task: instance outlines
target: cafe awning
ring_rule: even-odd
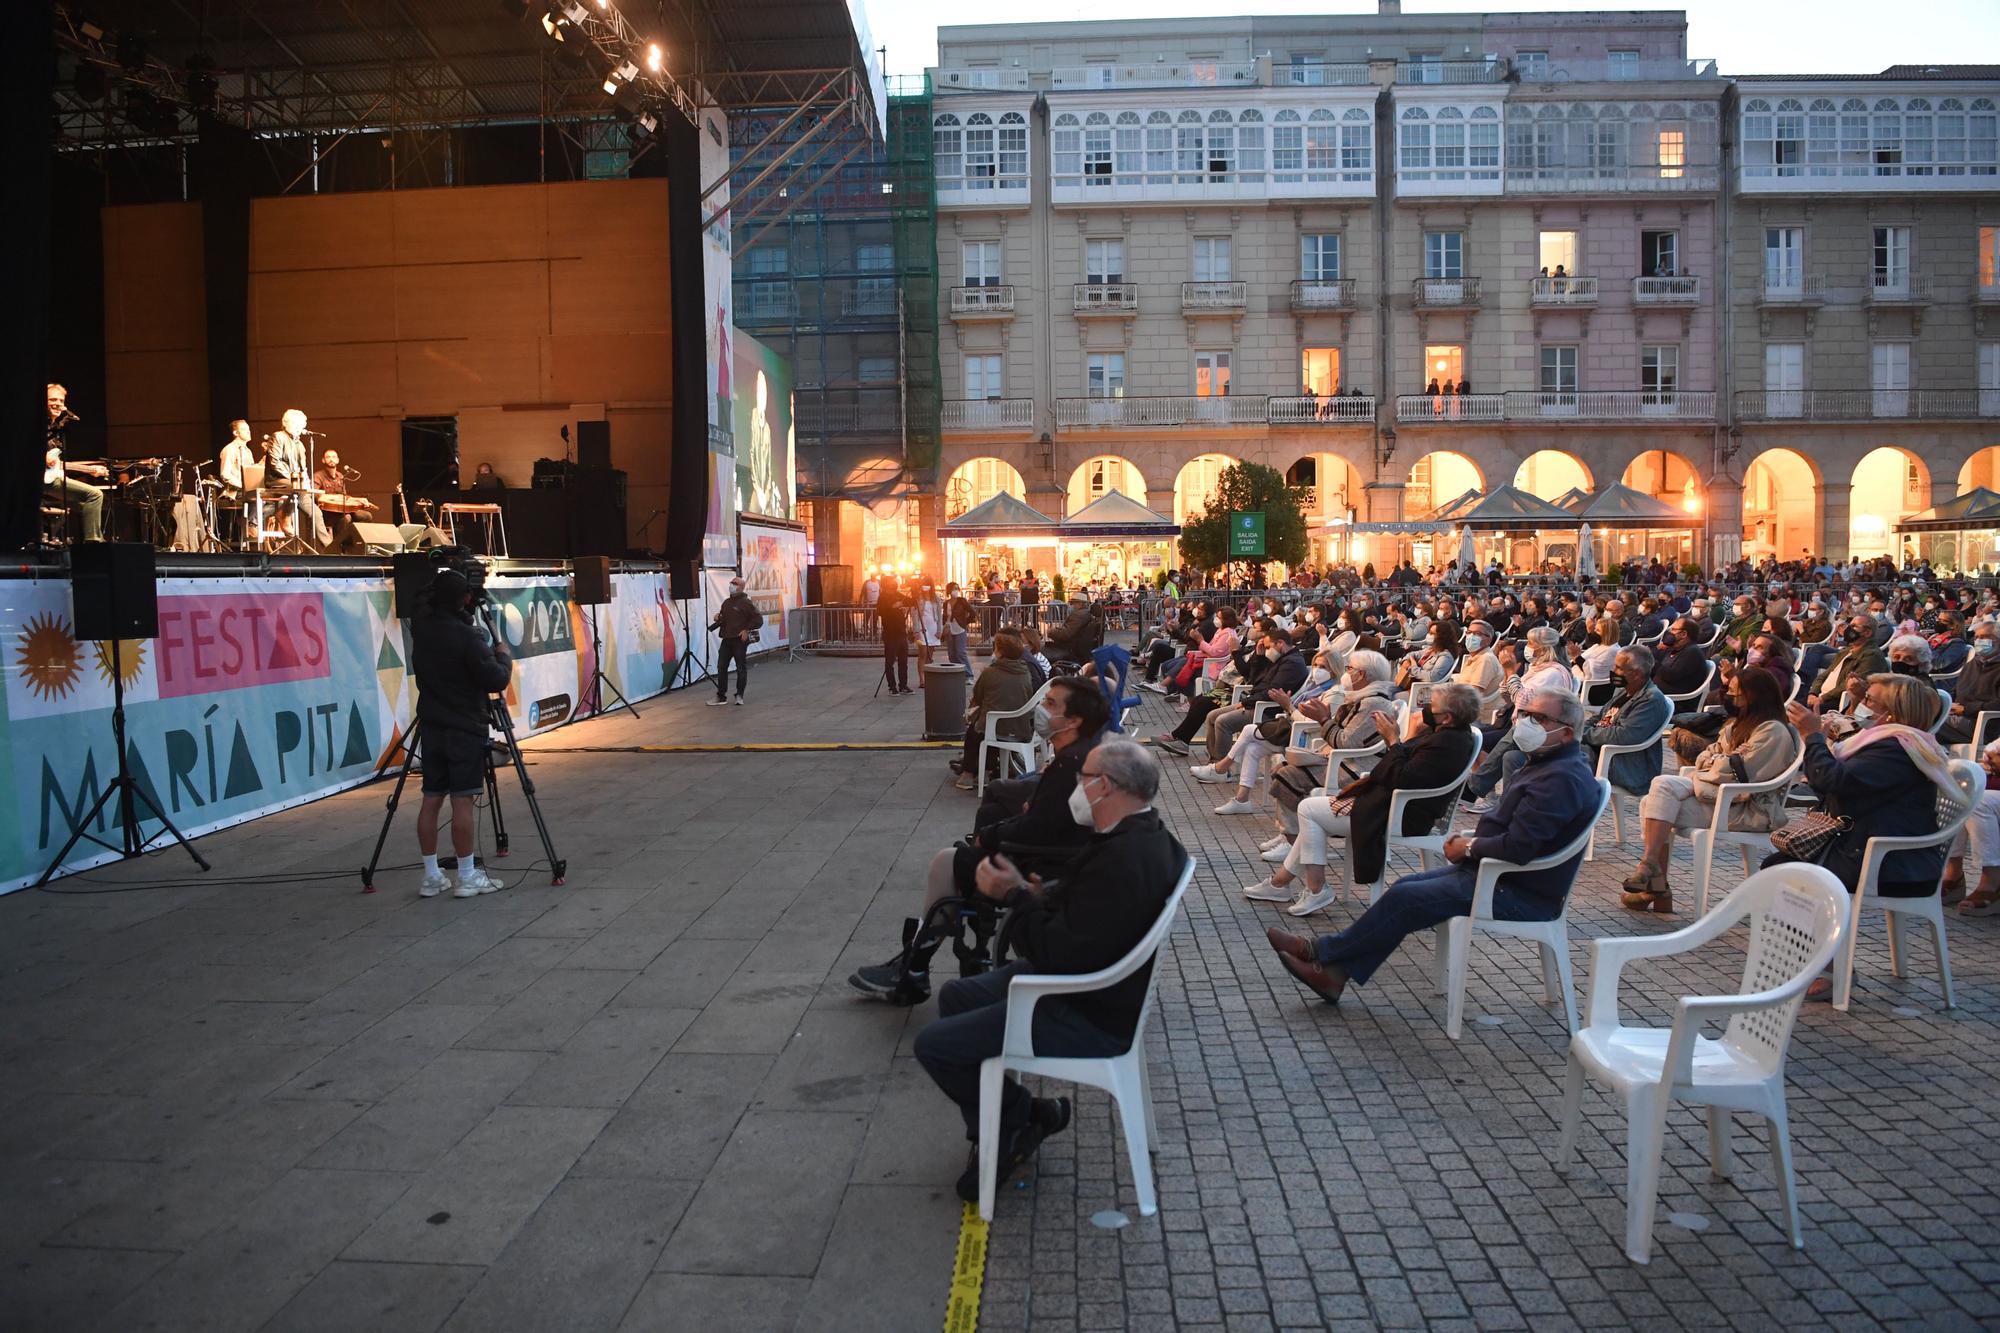
[[[1639,529],[1698,528],[1702,526],[1699,518],[1667,502],[1619,483],[1614,483],[1588,499],[1575,513],[1577,519],[1601,529]]]
[[[946,538],[1056,538],[1060,527],[1057,521],[1045,515],[1008,493],[1003,492],[943,525],[940,535]]]
[[[1503,485],[1482,497],[1474,504],[1451,513],[1448,520],[1452,525],[1481,530],[1532,531],[1545,529],[1575,527],[1578,516],[1512,485]]]
[[[1976,487],[1970,491],[1898,522],[1895,527],[1898,532],[1954,531],[1962,530],[2000,528],[2000,495],[1984,487]]]
[[[1180,525],[1115,489],[1111,489],[1103,496],[1062,521],[1059,526],[1059,534],[1063,540],[1170,540],[1181,532]]]

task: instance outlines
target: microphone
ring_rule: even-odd
[[[358,479],[361,474],[359,470],[351,466],[345,465],[341,465],[341,471],[348,479]]]

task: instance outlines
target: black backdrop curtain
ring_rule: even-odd
[[[45,395],[50,285],[49,264],[51,172],[53,153],[50,113],[54,79],[53,0],[9,0],[5,39],[0,41],[0,176],[8,196],[4,240],[0,247],[0,291],[7,291],[16,353],[0,359],[0,419],[4,419],[4,445],[0,447],[0,549],[16,549],[36,539],[46,423]]]

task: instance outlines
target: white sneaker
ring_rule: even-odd
[[[1288,859],[1291,849],[1291,843],[1282,843],[1276,846],[1264,849],[1259,855],[1263,861],[1274,863],[1282,863]]]
[[[1221,815],[1236,815],[1253,813],[1257,812],[1258,807],[1251,801],[1232,798],[1214,809],[1214,813]]]
[[[1464,807],[1466,813],[1478,816],[1483,816],[1494,812],[1498,804],[1498,798],[1494,796],[1488,796]]]
[[[1267,851],[1277,847],[1289,847],[1293,838],[1279,831],[1259,844],[1259,851]]]
[[[450,880],[441,871],[434,873],[426,873],[420,885],[419,893],[421,898],[431,898],[436,896],[443,890],[450,886]]]
[[[1259,883],[1244,887],[1243,894],[1248,899],[1261,902],[1288,903],[1296,899],[1301,891],[1297,884],[1277,885],[1268,877]]]
[[[1197,782],[1208,784],[1230,783],[1234,781],[1233,776],[1229,774],[1218,772],[1213,764],[1203,764],[1191,768],[1190,772]]]
[[[726,706],[728,701],[720,696],[707,701],[707,706]]]
[[[453,896],[457,898],[466,898],[496,891],[501,887],[500,881],[490,877],[481,869],[476,866],[468,870],[463,868],[459,873],[458,884]]]
[[[1298,897],[1286,910],[1291,916],[1302,917],[1314,914],[1324,910],[1333,904],[1337,895],[1329,884],[1316,893],[1301,892]]]
[[[1167,694],[1167,685],[1156,681],[1141,682],[1140,688],[1161,695]]]

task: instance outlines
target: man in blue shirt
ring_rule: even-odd
[[[1578,739],[1586,714],[1581,697],[1555,686],[1524,693],[1516,706],[1513,739],[1528,760],[1509,782],[1498,808],[1482,817],[1473,835],[1451,834],[1443,848],[1449,866],[1402,878],[1346,930],[1311,940],[1274,927],[1266,935],[1285,970],[1329,1003],[1336,1003],[1348,983],[1364,984],[1408,935],[1471,912],[1478,863],[1489,856],[1520,865],[1549,854],[1579,838],[1599,811],[1597,782]],[[1504,875],[1494,891],[1493,908],[1496,919],[1549,921],[1560,914],[1583,856],[1581,847],[1571,859],[1554,867]]]

